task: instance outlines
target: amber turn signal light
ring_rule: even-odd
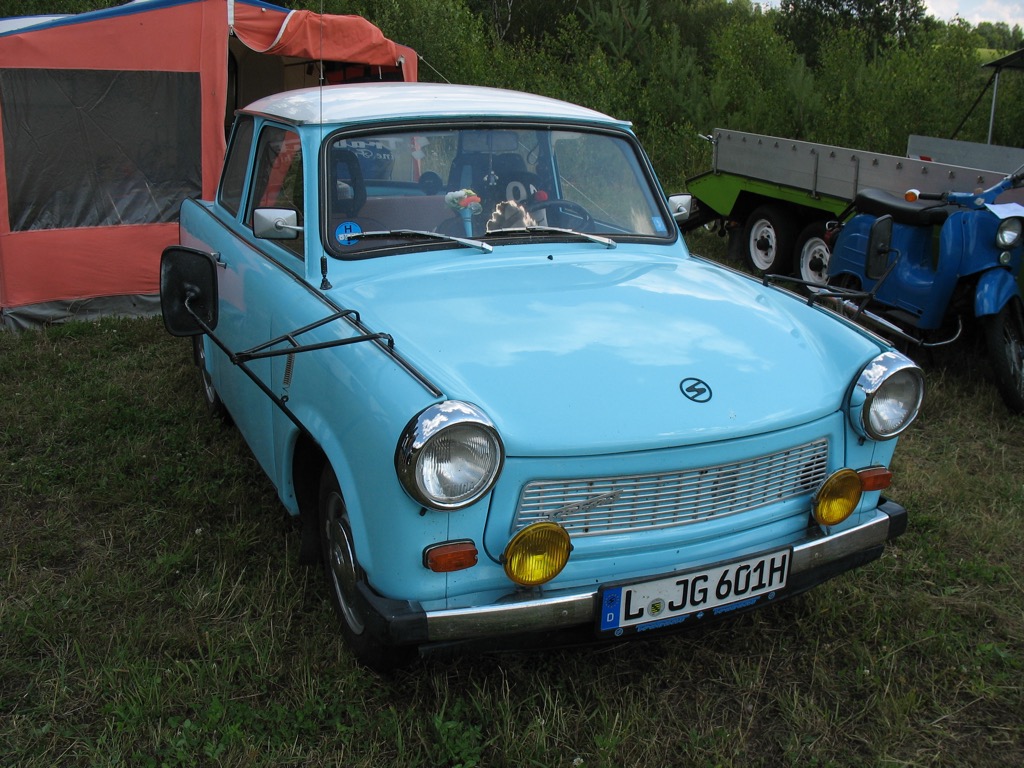
[[[890,487],[892,478],[892,472],[884,467],[879,466],[863,469],[858,471],[861,481],[861,489],[865,492],[879,491],[884,490]]]
[[[423,555],[423,562],[425,567],[434,572],[445,573],[467,569],[476,565],[478,561],[478,551],[473,541],[469,540],[460,540],[434,545],[425,549]]]

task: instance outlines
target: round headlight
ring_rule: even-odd
[[[493,425],[479,409],[469,404],[456,401],[447,401],[429,407],[412,420],[404,431],[396,450],[395,465],[401,483],[412,498],[423,506],[441,510],[456,510],[474,503],[491,489],[500,472],[504,457],[502,443]]]
[[[553,522],[546,521],[533,524],[519,531],[508,544],[501,558],[506,575],[517,584],[530,587],[546,583],[559,574],[567,563],[572,547],[568,533],[565,529]]]
[[[862,494],[862,484],[860,476],[853,469],[845,468],[834,473],[826,480],[813,499],[813,512],[815,520],[822,526],[834,526],[846,520],[856,508]]]
[[[1006,250],[1014,248],[1020,241],[1023,227],[1022,219],[1017,217],[1010,217],[1002,220],[998,228],[996,236],[996,246],[1001,249]]]
[[[922,372],[912,361],[897,352],[887,352],[878,356],[862,371],[856,386],[864,398],[860,411],[859,428],[867,437],[877,440],[891,439],[905,430],[916,418],[922,402],[924,389]]]

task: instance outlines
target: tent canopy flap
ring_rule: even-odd
[[[251,49],[260,53],[330,61],[356,61],[372,65],[395,66],[400,58],[396,44],[386,38],[376,26],[358,16],[322,16],[311,11],[295,10],[283,14],[262,13],[255,6],[236,6],[232,32]]]

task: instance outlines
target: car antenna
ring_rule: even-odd
[[[324,9],[324,1],[320,0],[319,36],[319,90],[318,94],[319,98],[319,109],[321,140],[322,144],[324,134],[323,121],[323,91],[325,75],[324,74],[325,66],[323,52],[324,19],[323,15]],[[321,281],[320,290],[324,291],[329,290],[333,287],[328,278],[328,262],[326,251],[322,251],[320,258]]]

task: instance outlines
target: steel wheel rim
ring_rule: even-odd
[[[358,573],[352,540],[345,517],[344,504],[339,494],[333,491],[326,503],[324,519],[328,564],[333,589],[344,620],[354,634],[361,634],[366,626],[354,607],[354,600],[357,593]]]
[[[748,242],[748,250],[751,260],[758,269],[765,271],[774,265],[776,258],[776,233],[771,223],[764,219],[760,219],[752,227]],[[769,245],[764,250],[760,249],[757,244],[763,237]]]
[[[800,270],[801,278],[810,282],[815,282],[823,285],[827,283],[828,277],[828,264],[830,256],[830,250],[822,238],[818,237],[812,237],[807,240],[801,250],[800,259]],[[820,258],[822,263],[821,269],[812,269],[811,264],[815,257]]]

